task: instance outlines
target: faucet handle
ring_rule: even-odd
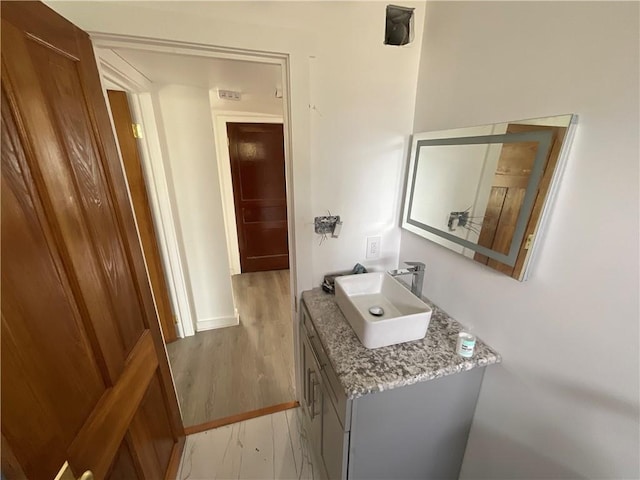
[[[414,267],[416,271],[421,271],[425,270],[425,264],[422,262],[417,262],[405,261],[407,262],[402,262],[406,265]]]

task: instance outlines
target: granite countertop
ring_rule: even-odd
[[[455,354],[457,335],[464,327],[427,299],[423,299],[433,310],[427,333],[424,339],[375,349],[368,349],[363,346],[346,320],[335,301],[335,295],[324,293],[319,287],[312,290],[303,292],[302,296],[326,353],[348,397],[352,399],[374,392],[378,392],[409,385],[501,362],[501,356],[481,340],[477,339],[473,357],[468,359]]]

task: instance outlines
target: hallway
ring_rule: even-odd
[[[290,315],[289,270],[237,274],[232,277],[233,288],[240,317],[240,325],[204,332],[170,343],[167,347],[185,427],[201,424],[283,403],[295,401],[294,382],[292,321]]]

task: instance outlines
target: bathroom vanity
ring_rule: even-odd
[[[323,473],[331,479],[372,479],[409,478],[432,479],[458,478],[461,463],[485,368],[501,361],[499,354],[478,339],[472,359],[465,359],[455,354],[456,340],[462,326],[426,299],[433,312],[425,339],[374,349],[366,349],[360,342],[337,305],[333,295],[315,289],[303,293],[300,310],[299,349],[302,379],[302,403],[308,439],[316,459],[321,462]]]

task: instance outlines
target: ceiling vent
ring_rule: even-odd
[[[241,99],[241,92],[226,90],[217,89],[218,94],[218,98],[223,100],[227,100],[240,101]]]

